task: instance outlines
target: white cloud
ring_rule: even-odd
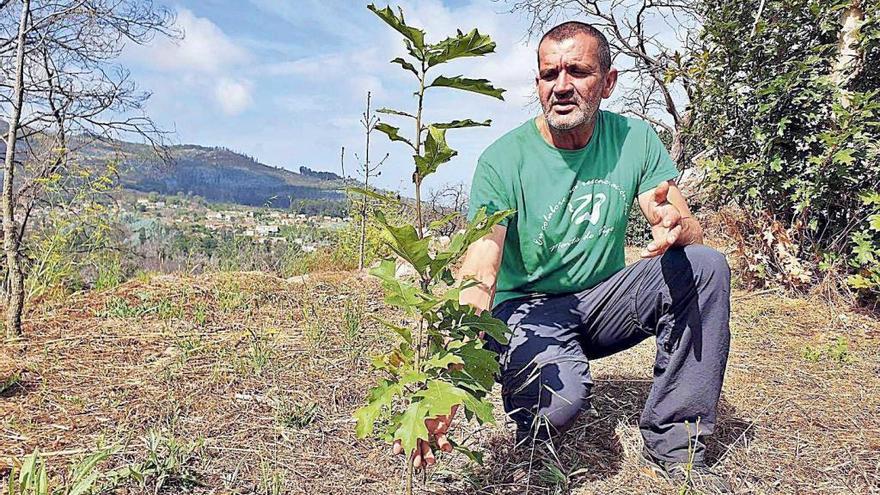
[[[235,80],[225,77],[218,80],[214,90],[214,96],[222,111],[229,115],[235,115],[241,113],[253,104],[252,92],[253,84],[247,80]]]
[[[134,56],[153,68],[165,71],[216,74],[246,62],[251,58],[249,52],[235,43],[215,24],[207,18],[197,16],[190,10],[180,8],[177,12],[176,26],[183,31],[183,39],[160,38],[146,47],[133,47]]]

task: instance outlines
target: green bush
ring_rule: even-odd
[[[789,286],[805,288],[822,279],[822,271],[843,270],[852,286],[875,301],[880,291],[880,278],[876,261],[880,253],[880,202],[876,196],[880,182],[880,87],[876,63],[869,63],[869,55],[877,53],[880,42],[880,1],[870,0],[861,5],[867,17],[855,35],[854,47],[862,56],[856,63],[838,64],[842,14],[853,3],[839,0],[750,1],[706,0],[701,5],[705,19],[702,34],[702,50],[695,53],[691,69],[695,136],[703,140],[708,157],[702,164],[715,204],[738,204],[745,215],[729,223],[743,255],[745,280],[757,285],[777,281]],[[765,6],[756,22],[759,3]]]

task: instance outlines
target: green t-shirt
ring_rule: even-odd
[[[507,227],[494,304],[533,293],[566,293],[580,291],[596,285],[624,267],[624,244],[629,212],[637,195],[652,189],[663,181],[676,178],[679,173],[653,128],[645,122],[601,110],[593,134],[587,146],[578,150],[559,149],[547,143],[538,131],[534,118],[504,135],[487,148],[479,158],[472,183],[469,206],[469,219],[482,206],[490,213],[504,209],[516,209],[516,213],[503,222]]]

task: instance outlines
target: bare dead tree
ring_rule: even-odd
[[[370,188],[369,181],[371,177],[376,177],[382,174],[379,169],[389,156],[387,153],[383,159],[376,163],[371,162],[370,157],[370,141],[372,132],[376,127],[380,120],[371,109],[371,92],[367,91],[366,109],[362,116],[361,123],[365,130],[365,156],[364,160],[360,165],[359,174],[363,177],[365,190],[369,192]],[[361,217],[359,244],[359,262],[358,267],[362,270],[365,264],[366,224],[367,224],[370,204],[370,196],[364,194],[363,200],[360,211]],[[356,153],[355,155],[356,159],[360,160]]]
[[[7,281],[6,335],[12,339],[21,336],[21,320],[24,307],[25,249],[28,223],[34,209],[46,204],[46,189],[50,183],[56,193],[80,184],[84,175],[71,173],[70,158],[83,149],[99,143],[112,147],[119,137],[137,135],[146,139],[165,161],[169,158],[163,145],[165,135],[142,110],[149,93],[138,91],[127,70],[116,63],[126,43],[146,44],[157,35],[178,36],[170,10],[155,6],[151,1],[122,0],[12,0],[0,3],[0,110],[7,126],[3,189],[3,226]],[[106,165],[91,163],[90,168]]]
[[[669,134],[671,143],[670,154],[681,170],[689,164],[687,132],[692,119],[687,107],[692,95],[692,85],[687,70],[687,47],[694,43],[699,20],[694,3],[689,0],[505,0],[514,12],[524,13],[531,20],[528,35],[533,37],[564,18],[587,21],[606,35],[617,67],[620,73],[620,85],[625,92],[620,99],[622,111],[645,120]],[[681,50],[668,46],[663,37],[674,32]]]
[[[443,218],[452,213],[459,213],[453,219],[435,229],[440,236],[451,236],[456,232],[465,227],[467,223],[465,215],[469,197],[467,186],[462,183],[456,183],[454,184],[445,184],[439,188],[430,190],[428,194],[427,215],[429,222]]]

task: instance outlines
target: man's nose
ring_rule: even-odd
[[[564,69],[558,73],[553,89],[555,93],[560,94],[566,94],[571,92],[574,88],[571,78],[568,73]]]

